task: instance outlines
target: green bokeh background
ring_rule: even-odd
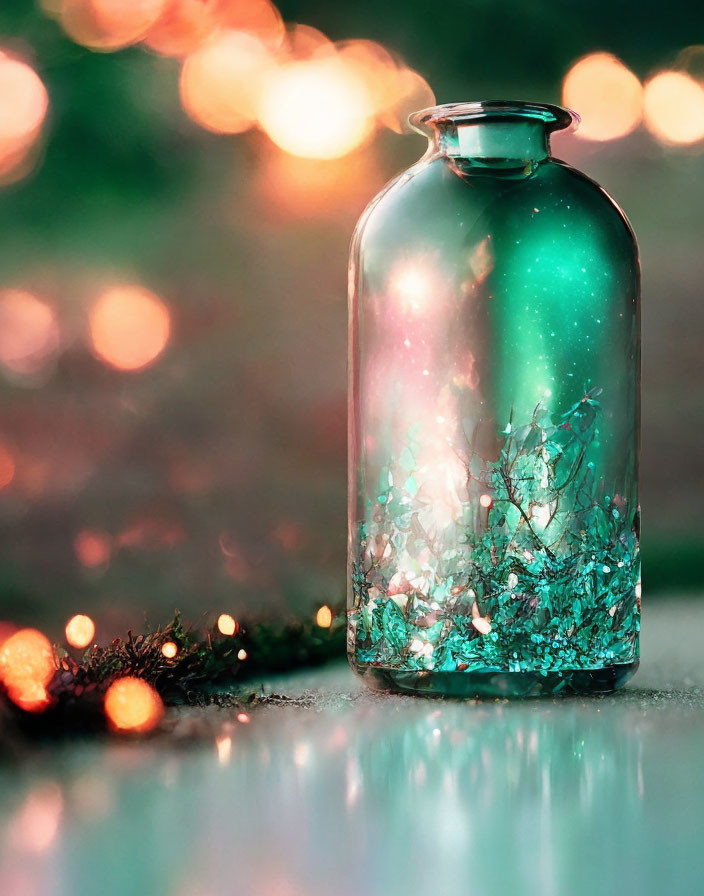
[[[135,48],[109,54],[93,53],[75,44],[30,0],[5,0],[0,9],[0,44],[29,57],[48,88],[51,106],[38,166],[28,178],[0,190],[0,285],[32,289],[54,303],[64,334],[64,349],[52,379],[36,389],[0,380],[1,433],[44,474],[31,495],[14,485],[0,494],[0,617],[41,624],[55,632],[69,612],[86,611],[97,618],[99,636],[148,620],[159,623],[178,605],[191,618],[206,612],[309,613],[320,604],[341,601],[344,593],[345,509],[346,258],[349,238],[359,213],[384,182],[423,153],[421,137],[384,134],[340,162],[291,163],[288,183],[275,179],[282,154],[260,133],[224,138],[204,132],[185,116],[178,101],[178,63]],[[701,351],[703,325],[704,147],[667,151],[641,130],[622,140],[598,145],[558,134],[553,151],[601,183],[624,207],[639,238],[643,265],[643,415],[642,471],[644,597],[704,585],[701,450],[704,427]],[[317,26],[333,39],[364,37],[381,41],[427,78],[440,102],[495,98],[559,101],[561,78],[575,58],[594,49],[614,52],[643,79],[703,34],[704,12],[687,3],[622,2],[565,3],[489,2],[331,4],[308,0],[278,4],[285,20]],[[172,311],[173,335],[167,351],[153,367],[134,375],[114,372],[95,360],[85,346],[86,312],[100,285],[113,279],[142,283],[162,297]],[[82,529],[98,530],[114,537],[139,523],[147,534],[140,544],[115,548],[108,568],[86,572],[77,561],[73,540]]]

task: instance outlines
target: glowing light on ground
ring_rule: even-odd
[[[232,750],[232,738],[228,735],[224,735],[216,737],[216,749],[219,765],[227,765],[230,761]]]
[[[90,334],[93,351],[100,360],[120,370],[129,371],[141,369],[154,362],[166,347],[170,334],[170,313],[164,302],[151,292],[138,285],[124,285],[109,289],[98,298],[90,312]]]
[[[33,854],[41,854],[51,846],[57,835],[63,809],[63,798],[59,787],[55,782],[43,781],[32,788],[13,815],[9,830],[10,844],[15,851]]]
[[[108,534],[100,531],[82,530],[74,540],[74,550],[77,558],[82,565],[89,569],[96,569],[107,565],[110,561],[112,546],[112,539]]]
[[[333,615],[331,609],[326,604],[318,609],[316,616],[316,624],[322,628],[330,628],[333,620]]]
[[[42,633],[34,629],[22,629],[5,640],[0,651],[0,678],[12,700],[21,708],[31,712],[40,712],[50,704],[46,688],[56,669],[56,663],[52,645]]]
[[[576,133],[578,137],[595,141],[605,141],[622,137],[633,131],[638,125],[642,116],[643,93],[639,79],[616,57],[607,53],[591,53],[575,62],[565,77],[563,84],[563,103],[581,116],[581,124]]]
[[[241,712],[237,714],[237,721],[243,724],[248,724],[251,720],[250,716],[246,712]]]
[[[113,730],[144,733],[154,729],[162,718],[164,710],[162,701],[155,689],[142,679],[131,677],[117,679],[108,689],[104,699],[104,709],[108,720]]]
[[[217,623],[217,627],[222,634],[228,636],[234,636],[239,631],[239,626],[236,620],[230,615],[224,613],[219,616]]]
[[[177,655],[178,651],[178,647],[175,643],[171,641],[166,641],[162,646],[161,651],[163,656],[168,659],[173,659]]]
[[[374,127],[374,111],[371,99],[362,81],[337,58],[331,57],[283,65],[268,76],[261,93],[260,124],[274,143],[287,152],[308,158],[329,159],[345,155],[363,143]]]
[[[309,745],[305,743],[297,743],[294,748],[293,757],[294,764],[299,768],[303,768],[308,765],[310,758],[310,753],[311,753]]]
[[[53,310],[50,305],[28,292],[14,289],[0,290],[0,363],[11,376],[16,375],[21,379],[32,379],[42,376],[54,362],[59,350],[60,339],[58,324]]]
[[[74,41],[95,50],[110,51],[138,42],[158,20],[165,8],[167,0],[63,0],[60,11],[61,26]]]
[[[704,88],[687,73],[675,71],[664,71],[657,74],[646,83],[644,91],[644,119],[647,129],[661,142],[668,145],[689,145],[704,139]]]
[[[0,177],[12,180],[11,173],[19,171],[24,174],[26,155],[39,136],[48,108],[48,95],[43,83],[35,71],[26,63],[5,53],[0,50]]]
[[[265,75],[272,68],[273,60],[265,45],[254,36],[236,31],[226,31],[217,34],[187,57],[182,67],[180,79],[180,95],[185,112],[204,128],[219,133],[238,133],[248,130],[256,122],[259,97]]]
[[[79,614],[72,617],[68,622],[65,628],[65,633],[66,639],[70,646],[77,648],[84,648],[92,643],[95,633],[95,626],[93,621],[88,615]]]
[[[10,485],[14,479],[16,470],[16,465],[14,456],[8,445],[0,440],[0,491]]]

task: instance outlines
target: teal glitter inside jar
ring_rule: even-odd
[[[623,213],[596,183],[550,155],[550,132],[576,124],[576,115],[556,106],[489,101],[436,107],[410,116],[414,126],[429,137],[429,150],[419,163],[387,186],[363,214],[353,240],[350,268],[349,660],[371,686],[413,692],[466,696],[608,691],[624,683],[637,668],[640,595],[638,532],[639,329],[639,268],[635,238]]]

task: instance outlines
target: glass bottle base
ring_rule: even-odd
[[[438,697],[463,698],[527,698],[556,695],[595,694],[611,693],[624,685],[637,672],[639,660],[595,669],[546,672],[507,672],[491,670],[473,672],[409,671],[357,663],[350,658],[351,666],[369,687],[375,690],[394,693]]]

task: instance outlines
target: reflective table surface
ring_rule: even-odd
[[[641,670],[621,693],[603,698],[556,698],[526,702],[453,702],[368,693],[343,664],[264,682],[265,690],[295,698],[289,703],[256,706],[238,721],[238,709],[172,709],[170,733],[136,743],[113,739],[43,744],[20,761],[0,765],[0,895],[5,896],[183,896],[377,894],[572,896],[600,894],[699,894],[704,887],[704,600],[671,598],[645,609]]]

